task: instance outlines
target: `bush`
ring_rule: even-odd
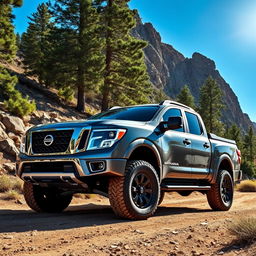
[[[13,190],[14,190],[18,193],[22,193],[23,189],[23,181],[16,177],[4,174],[0,176],[0,192],[7,192]]]
[[[9,99],[4,102],[5,106],[9,112],[10,111],[13,114],[18,116],[22,118],[22,117],[27,115],[35,111],[36,109],[36,105],[34,101],[31,101],[27,98],[29,97],[23,98],[21,94],[22,93],[17,92],[16,93],[12,95]]]
[[[256,218],[254,217],[249,217],[247,218],[243,218],[239,220],[235,223],[231,224],[229,228],[230,233],[236,236],[238,242],[246,242],[250,243],[254,241],[256,241]]]
[[[244,180],[246,181],[242,181],[237,187],[238,191],[243,192],[256,192],[256,181],[248,180]]]
[[[23,187],[24,183],[23,180],[19,179],[20,178],[15,178],[13,181],[13,183],[12,188],[16,191],[21,194],[23,193]]]
[[[9,175],[1,175],[0,178],[0,192],[6,192],[12,189],[12,186],[13,184]]]
[[[12,113],[13,114],[22,117],[31,113],[36,110],[36,105],[34,101],[30,101],[27,96],[24,98],[21,93],[17,90],[15,89],[16,83],[17,85],[18,80],[16,76],[11,76],[7,70],[2,68],[0,68],[0,92],[6,100],[4,102],[6,109]]]
[[[69,102],[73,100],[74,96],[74,92],[73,88],[72,88],[69,86],[65,87],[63,87],[58,90],[58,94],[64,101]]]
[[[4,200],[18,200],[20,196],[20,194],[15,190],[10,190],[6,192],[3,197]]]
[[[243,174],[250,178],[256,177],[256,167],[254,165],[247,161],[242,161],[241,168],[242,171],[243,169]]]

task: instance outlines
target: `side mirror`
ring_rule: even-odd
[[[178,116],[174,117],[169,117],[168,121],[166,122],[162,122],[160,126],[162,131],[173,130],[175,130],[183,127],[183,124],[182,117]]]

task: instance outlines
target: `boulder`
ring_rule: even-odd
[[[21,143],[21,136],[19,136],[15,134],[10,132],[11,133],[8,133],[9,138],[13,140],[16,146],[19,147]]]
[[[11,172],[15,172],[16,168],[16,167],[15,163],[5,163],[3,164],[3,168],[6,172],[10,173]]]
[[[1,121],[0,123],[0,130],[4,130],[4,132],[6,128],[5,127],[3,123]]]
[[[4,128],[3,130],[1,126],[0,129],[0,141],[5,139],[9,137],[8,136],[5,131]]]
[[[3,112],[1,112],[0,115],[0,120],[4,125],[6,127],[6,131],[9,132],[11,132],[17,134],[24,134],[25,132],[25,126],[21,118],[14,116],[9,115]]]
[[[6,139],[0,141],[0,151],[4,152],[5,153],[14,157],[16,157],[16,156],[19,152],[14,143],[10,138],[6,138]]]
[[[58,118],[58,113],[54,112],[50,112],[49,115],[50,117],[54,119],[57,118]]]

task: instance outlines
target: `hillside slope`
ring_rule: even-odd
[[[191,91],[197,102],[199,97],[199,89],[209,75],[216,79],[222,90],[224,97],[223,97],[226,107],[223,112],[223,120],[226,125],[230,125],[233,123],[237,124],[244,132],[248,131],[249,127],[253,125],[247,114],[244,114],[241,108],[237,97],[229,85],[224,79],[216,68],[215,62],[199,53],[194,53],[191,58],[186,58],[179,52],[170,45],[163,43],[160,35],[155,29],[151,23],[142,23],[139,17],[137,18],[137,26],[133,32],[135,36],[148,42],[148,46],[145,50],[145,56],[149,74],[152,82],[157,88],[162,88],[170,97],[175,98],[182,87],[186,84],[190,87]]]

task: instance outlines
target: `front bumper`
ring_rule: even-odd
[[[48,156],[43,157],[43,156],[34,157],[21,154],[18,160],[17,159],[16,175],[22,179],[26,181],[33,182],[42,182],[46,183],[51,182],[55,180],[59,180],[65,182],[82,184],[84,178],[89,177],[103,175],[119,176],[123,176],[124,174],[127,159],[99,158],[85,158],[84,156],[74,157],[74,155]],[[104,169],[100,171],[92,171],[90,163],[104,162]],[[60,165],[65,162],[67,168],[60,169],[55,167]],[[41,165],[41,166],[37,171],[36,166]],[[73,168],[68,168],[69,165]]]

